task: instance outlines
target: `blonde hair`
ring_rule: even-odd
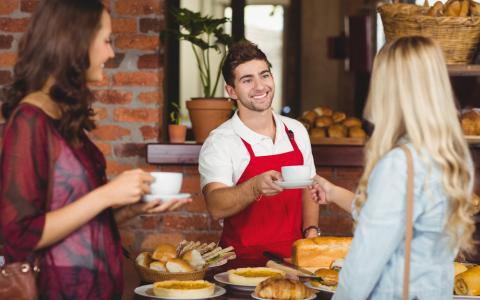
[[[385,46],[376,57],[373,68],[370,90],[364,113],[365,117],[375,125],[375,129],[365,148],[365,168],[358,187],[358,198],[355,204],[359,211],[368,198],[367,191],[368,179],[377,162],[386,154],[399,145],[400,137],[407,136],[417,152],[421,149],[427,152],[431,159],[443,172],[442,179],[443,188],[449,199],[449,213],[446,229],[452,240],[452,247],[458,247],[462,250],[469,251],[473,248],[472,235],[475,229],[472,213],[473,175],[473,165],[468,146],[464,138],[459,122],[447,69],[441,49],[430,39],[418,36],[400,38]]]

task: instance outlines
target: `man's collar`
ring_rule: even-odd
[[[238,109],[234,114],[232,118],[232,123],[234,132],[247,142],[252,145],[259,143],[264,139],[269,137],[258,133],[252,130],[245,125],[240,118],[238,114]],[[276,128],[275,139],[276,142],[284,138],[288,138],[288,137],[285,131],[285,126],[281,119],[279,115],[272,111],[273,119],[274,119]]]

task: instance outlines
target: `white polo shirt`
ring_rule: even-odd
[[[303,156],[305,166],[310,166],[312,178],[316,173],[315,166],[313,160],[310,141],[308,133],[303,125],[296,120],[273,113],[276,126],[275,144],[270,137],[256,133],[247,127],[240,119],[237,111],[232,118],[227,121],[211,132],[201,148],[199,159],[199,172],[201,176],[201,189],[209,183],[216,182],[224,184],[228,186],[234,186],[240,178],[250,161],[250,156],[241,138],[251,145],[252,149],[256,156],[263,156],[274,155],[292,151],[293,149],[289,138],[284,128],[284,125],[294,133],[294,138]]]

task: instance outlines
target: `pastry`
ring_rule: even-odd
[[[214,295],[215,285],[207,281],[202,280],[188,281],[170,280],[165,281],[157,282],[153,283],[153,291],[156,296],[160,297],[176,299],[193,299],[206,298]]]
[[[361,127],[361,122],[358,118],[352,117],[350,117],[346,119],[341,123],[347,127]]]
[[[328,129],[328,136],[334,138],[338,138],[347,137],[348,129],[347,127],[339,123],[331,125]]]
[[[261,298],[268,299],[277,299],[281,300],[298,299],[303,299],[313,296],[314,292],[302,283],[298,281],[280,277],[271,277],[261,282],[261,283],[256,286],[255,291],[256,296]]]
[[[475,266],[455,276],[454,290],[457,295],[480,296],[480,266]]]
[[[333,124],[333,119],[331,117],[327,116],[320,116],[315,119],[315,127],[327,127]]]
[[[366,134],[364,130],[360,127],[354,126],[356,127],[350,127],[349,130],[349,137],[358,138],[366,138],[367,135]]]
[[[234,284],[255,286],[264,280],[275,276],[279,277],[283,277],[286,275],[283,271],[275,269],[264,267],[258,267],[254,268],[243,268],[233,269],[228,271],[228,276],[230,283]]]
[[[312,128],[310,131],[310,138],[313,139],[318,138],[322,138],[326,137],[326,133],[324,128]]]
[[[333,112],[331,108],[324,106],[319,106],[314,109],[314,112],[319,116],[332,116],[333,114]]]
[[[342,112],[337,112],[333,113],[333,114],[332,118],[335,123],[341,122],[346,119],[346,114]]]
[[[297,265],[302,267],[321,268],[326,268],[328,269],[333,261],[340,258],[344,258],[349,250],[352,239],[351,237],[316,237],[314,238],[296,240],[292,246],[292,262]]]

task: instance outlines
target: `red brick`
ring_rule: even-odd
[[[105,64],[105,68],[110,69],[118,68],[123,61],[125,54],[116,52],[115,55],[115,57],[108,60],[107,61]]]
[[[163,18],[162,20],[158,18],[141,18],[139,22],[140,22],[140,32],[145,33],[159,33],[163,29],[165,25],[164,26]]]
[[[11,82],[12,80],[12,75],[10,71],[2,70],[0,70],[0,85],[3,85]]]
[[[188,176],[184,176],[183,180],[183,184],[182,189],[183,190],[186,192],[193,193],[195,193],[199,192],[200,184],[200,176],[198,175],[194,176],[190,175]]]
[[[98,141],[95,141],[95,144],[100,150],[104,155],[105,156],[110,156],[112,153],[112,145],[110,143]]]
[[[143,15],[154,14],[161,15],[163,9],[161,1],[157,0],[118,0],[116,3],[116,13],[123,15]]]
[[[95,114],[95,120],[98,121],[105,120],[108,116],[108,112],[106,108],[102,107],[96,107],[94,108]]]
[[[207,216],[203,215],[195,215],[191,214],[187,215],[181,215],[177,214],[165,215],[163,219],[162,226],[165,228],[169,228],[179,230],[208,230],[208,220]]]
[[[136,109],[124,108],[118,108],[114,110],[114,120],[121,122],[147,122],[151,123],[155,122],[155,123],[159,121],[159,109],[150,109],[140,108]]]
[[[38,0],[21,0],[21,6],[20,4],[21,10],[22,12],[26,12],[31,13],[35,10],[39,2]]]
[[[115,160],[107,160],[107,174],[109,177],[116,176],[121,173],[125,171],[130,170],[136,168],[134,165],[125,163],[121,163]]]
[[[99,125],[96,129],[91,132],[92,135],[94,139],[105,140],[109,140],[111,141],[120,139],[123,137],[130,135],[130,130],[116,125]]]
[[[11,32],[24,32],[26,29],[28,25],[30,19],[28,18],[0,18],[0,31]]]
[[[115,33],[133,33],[137,32],[137,23],[136,19],[132,18],[113,18],[112,21],[112,32]]]
[[[163,73],[157,72],[119,72],[113,76],[114,85],[147,86],[158,86],[162,78],[163,80]]]
[[[18,9],[19,4],[18,0],[1,0],[0,3],[0,14],[5,15],[11,14],[13,12]]]
[[[0,35],[0,49],[10,49],[12,46],[13,39],[14,39],[12,35]]]
[[[214,242],[218,242],[220,238],[221,232],[222,231],[217,231],[219,232],[191,232],[185,233],[185,239],[194,241],[209,242],[207,243]]]
[[[161,222],[161,221],[163,217],[162,215],[155,215],[151,214],[153,215],[142,215],[138,217],[137,222],[140,222],[142,230],[152,230],[157,229],[157,228]]]
[[[199,212],[204,213],[202,212],[207,212],[206,208],[206,204],[204,199],[203,196],[198,193],[198,191],[199,187],[198,187],[196,192],[192,195],[192,202],[185,207],[185,210],[189,212]],[[182,188],[182,192],[186,192],[188,191]]]
[[[0,67],[4,67],[9,68],[13,67],[16,61],[16,53],[10,52],[2,52],[4,53],[0,53]]]
[[[115,40],[115,45],[117,49],[125,49],[146,50],[156,50],[159,46],[159,37],[157,36],[140,35],[132,34],[123,34],[118,36]]]
[[[163,95],[162,90],[157,90],[159,91],[150,92],[139,93],[138,98],[142,103],[149,104],[155,104],[163,102]]]
[[[159,127],[153,126],[144,126],[140,127],[140,129],[141,132],[144,140],[150,140],[154,139],[157,140],[159,136],[161,136]]]
[[[153,250],[161,243],[169,243],[173,245],[176,245],[182,241],[185,237],[184,235],[178,232],[174,232],[176,233],[155,233],[147,234],[146,236],[141,243],[140,248],[143,250]]]
[[[148,55],[143,55],[139,57],[138,61],[137,66],[140,69],[153,69],[161,67],[163,64],[162,60],[163,56],[159,56],[158,54],[146,54]]]
[[[143,143],[139,144],[135,143],[123,143],[125,144],[116,145],[114,148],[114,152],[117,157],[139,157],[144,158],[145,156],[145,144]]]
[[[131,103],[132,99],[133,96],[131,92],[123,92],[115,90],[107,89],[109,90],[96,90],[94,93],[97,101],[101,103],[108,104],[127,104]]]

